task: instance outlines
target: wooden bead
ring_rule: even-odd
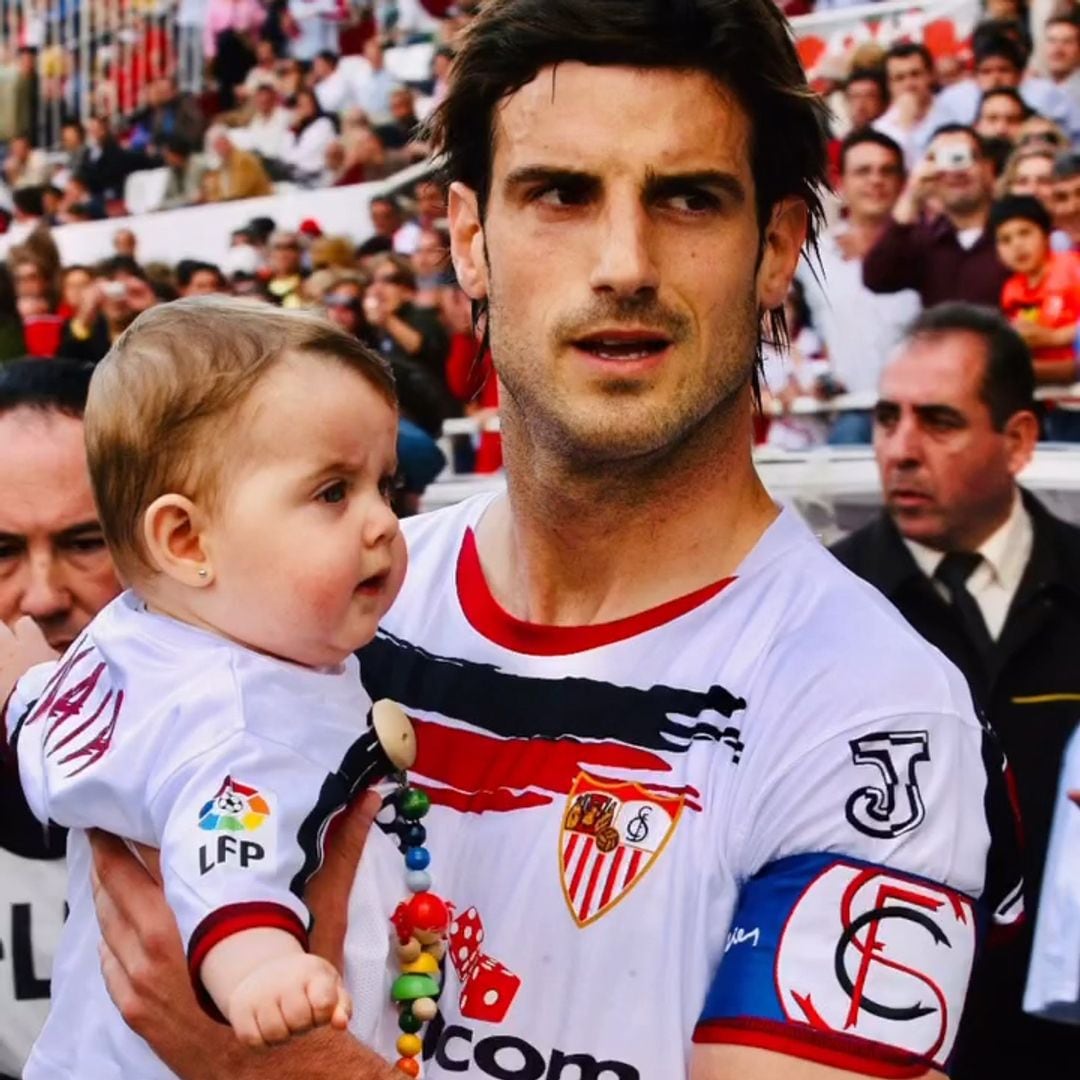
[[[430,800],[426,792],[421,789],[413,787],[407,787],[399,794],[398,805],[401,816],[405,819],[411,821],[416,821],[422,818],[427,814],[430,807]]]
[[[437,1005],[434,999],[430,997],[416,999],[412,1003],[412,1009],[413,1015],[422,1021],[427,1022],[433,1019],[437,1013]]]
[[[394,1067],[401,1072],[410,1077],[418,1077],[420,1073],[420,1065],[415,1057],[402,1057],[396,1062]]]
[[[391,762],[400,772],[412,768],[416,755],[416,740],[412,726],[407,716],[397,704],[387,699],[382,699],[372,706],[372,723],[382,748]]]
[[[446,944],[445,940],[439,940],[432,943],[423,945],[423,952],[431,956],[437,961],[441,961],[446,952]]]
[[[402,1006],[399,1016],[399,1028],[406,1033],[413,1034],[420,1031],[423,1022],[412,1013],[411,1004],[406,1004]]]
[[[404,964],[408,964],[414,961],[421,955],[422,947],[420,942],[417,938],[413,937],[403,944],[399,942],[397,946],[397,954],[400,961]]]
[[[403,1057],[414,1057],[420,1054],[422,1047],[422,1041],[416,1034],[402,1034],[398,1039],[396,1045],[397,1052]]]

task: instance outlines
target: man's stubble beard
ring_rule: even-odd
[[[641,404],[641,386],[637,379],[611,380],[605,396],[595,395],[596,408],[589,412],[573,406],[565,391],[529,376],[529,372],[547,370],[537,360],[537,350],[546,350],[552,342],[523,342],[501,312],[495,292],[489,295],[487,322],[493,363],[500,380],[502,428],[510,450],[515,442],[547,453],[565,472],[609,477],[640,476],[661,468],[666,470],[688,443],[707,429],[718,439],[732,426],[735,410],[743,407],[743,392],[757,364],[760,317],[752,287],[713,346],[715,352],[742,360],[707,366],[711,374],[683,369],[679,384],[668,388],[663,400]],[[635,410],[632,426],[620,421],[620,398]]]

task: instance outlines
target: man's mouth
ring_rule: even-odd
[[[663,352],[673,344],[671,338],[659,332],[648,330],[602,330],[574,340],[573,345],[578,349],[604,361],[621,362],[646,360]]]

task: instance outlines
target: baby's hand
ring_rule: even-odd
[[[275,959],[259,966],[238,984],[229,999],[228,1018],[238,1039],[249,1047],[256,1048],[285,1042],[292,1036],[326,1024],[340,1030],[346,1029],[352,1010],[351,1001],[335,968],[325,960],[307,953],[302,953]]]

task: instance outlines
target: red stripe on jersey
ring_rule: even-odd
[[[729,1044],[756,1047],[832,1067],[890,1080],[907,1080],[919,1077],[939,1067],[923,1058],[876,1041],[834,1032],[817,1030],[808,1025],[787,1023],[746,1017],[740,1018],[699,1022],[693,1034],[693,1042],[699,1044]]]
[[[595,856],[586,891],[580,910],[580,918],[584,920],[588,919],[590,912],[592,899],[596,889],[601,870],[609,861],[607,857],[594,847]]]
[[[640,863],[643,857],[641,850],[635,850],[628,865],[624,881],[624,886],[629,885],[636,877]]]
[[[188,969],[196,995],[205,1011],[216,1020],[224,1019],[202,984],[200,976],[201,967],[211,949],[231,935],[245,930],[268,927],[285,931],[297,939],[306,951],[308,947],[308,934],[295,912],[281,904],[264,901],[253,901],[228,905],[212,912],[201,921],[191,936],[188,947]]]
[[[693,592],[637,614],[609,622],[573,627],[538,624],[517,619],[502,608],[491,593],[484,576],[473,531],[469,529],[465,533],[457,562],[456,579],[458,596],[464,615],[474,630],[495,643],[518,653],[544,656],[565,655],[597,648],[630,638],[668,623],[710,600],[736,579],[730,576]]]
[[[580,834],[574,832],[571,836],[564,852],[563,863],[563,869],[566,870],[569,866],[578,843]]]
[[[599,903],[599,908],[604,908],[608,904],[618,879],[620,866],[626,850],[621,844],[616,850]]]
[[[570,883],[569,893],[572,899],[576,898],[578,890],[585,868],[589,861],[589,857],[595,850],[595,845],[590,843],[586,843],[582,852]]]

